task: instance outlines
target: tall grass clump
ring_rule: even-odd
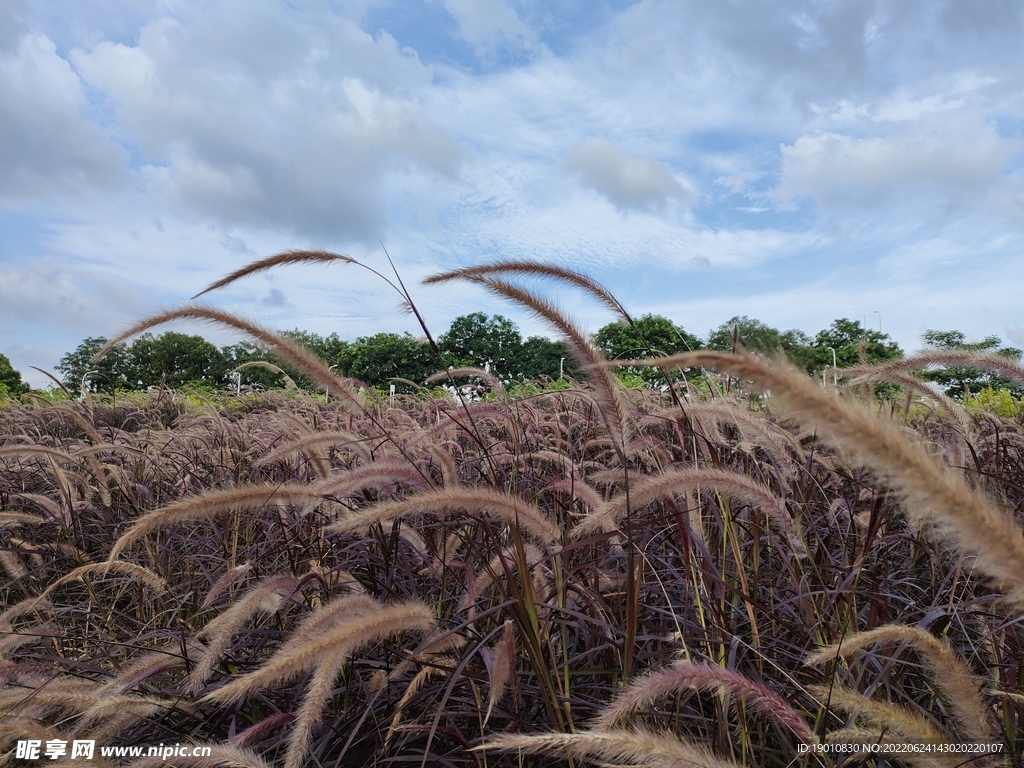
[[[628,324],[633,317],[607,290],[585,275],[529,261],[503,261],[430,277],[428,285],[464,280],[537,315],[567,341],[584,370],[583,380],[514,391],[480,371],[451,368],[435,344],[439,382],[471,376],[491,391],[486,398],[401,395],[386,401],[368,397],[303,347],[248,320],[194,304],[139,322],[112,343],[174,319],[200,320],[245,332],[334,396],[330,402],[298,392],[186,399],[165,391],[114,400],[90,393],[82,403],[16,403],[0,411],[0,752],[12,756],[17,740],[93,738],[103,745],[180,743],[211,744],[213,757],[184,765],[280,766],[625,764],[662,766],[1017,765],[1024,759],[1021,608],[1024,591],[1024,431],[1019,420],[964,409],[922,386],[912,372],[928,365],[978,366],[1012,378],[1005,361],[954,354],[850,371],[848,386],[827,389],[783,364],[747,354],[701,352],[615,364],[662,369],[661,387],[625,388],[588,334],[537,288],[545,283],[580,291]],[[815,750],[825,744],[870,745],[894,740],[920,745],[982,743],[1002,751],[859,756]],[[320,251],[297,251],[254,262],[210,286],[208,292],[264,270],[302,263],[367,268],[352,258]],[[870,379],[902,383],[904,403],[882,408],[859,383]],[[423,318],[402,281],[377,272],[417,318]]]

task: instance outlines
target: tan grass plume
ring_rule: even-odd
[[[381,522],[434,513],[445,510],[463,510],[473,513],[490,513],[510,523],[518,522],[523,528],[547,544],[553,544],[560,540],[560,532],[538,507],[514,496],[484,487],[457,487],[425,492],[404,500],[380,504],[365,510],[352,513],[340,521],[329,526],[328,531],[338,532],[362,530]]]
[[[473,749],[548,755],[569,754],[578,757],[588,757],[607,762],[640,765],[650,768],[740,768],[739,764],[725,758],[714,755],[702,747],[685,742],[670,733],[641,730],[612,729],[605,731],[587,731],[565,734],[558,733],[529,735],[515,734],[500,734],[487,737],[484,743]]]
[[[876,415],[857,403],[833,398],[804,374],[783,363],[770,363],[750,356],[704,351],[671,356],[653,361],[628,361],[622,365],[678,365],[689,367],[721,368],[741,378],[752,380],[758,389],[771,391],[773,399],[782,404],[798,419],[819,429],[834,446],[850,453],[904,492],[909,502],[909,515],[934,522],[943,534],[976,559],[976,567],[1004,590],[1008,599],[1019,606],[1024,605],[1024,536],[1013,517],[967,485],[959,475],[941,464],[918,442],[911,440],[899,426]]]
[[[988,742],[992,738],[989,723],[990,710],[985,703],[979,686],[967,665],[943,642],[921,628],[901,625],[889,625],[845,637],[842,642],[820,648],[806,659],[806,665],[821,665],[840,657],[845,658],[859,651],[871,648],[877,643],[896,644],[906,643],[916,650],[929,669],[931,682],[947,703],[957,727],[957,735],[971,742]]]

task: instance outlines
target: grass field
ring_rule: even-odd
[[[441,277],[470,280],[539,314],[570,342],[589,374],[580,384],[510,393],[481,371],[482,398],[368,397],[288,341],[211,309],[189,308],[141,323],[132,333],[174,317],[197,317],[247,329],[332,392],[331,402],[298,392],[198,401],[176,393],[0,407],[0,562],[7,577],[0,592],[0,753],[13,757],[18,740],[95,739],[97,744],[211,744],[212,757],[136,760],[96,757],[93,764],[286,766],[619,764],[665,766],[1015,766],[1024,759],[1021,616],[1024,612],[1024,430],[1019,420],[970,411],[918,384],[911,372],[927,363],[998,367],[1002,375],[1024,380],[1004,359],[954,354],[848,371],[847,386],[827,388],[784,365],[741,354],[701,352],[661,360],[671,389],[624,388],[584,334],[517,278],[538,276],[590,292],[629,322],[624,308],[586,278],[534,265],[507,263]],[[894,402],[875,400],[870,380],[897,382],[907,394]],[[230,278],[290,261],[277,257]],[[825,744],[847,744],[846,752],[817,751]],[[866,753],[895,744],[898,754]]]

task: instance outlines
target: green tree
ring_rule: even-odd
[[[862,343],[864,347],[864,357],[867,363],[875,364],[903,357],[903,350],[887,334],[863,328],[859,322],[847,319],[837,319],[826,329],[819,332],[814,338],[814,370],[820,371],[833,364],[832,351],[834,349],[836,363],[839,368],[854,366],[860,363]]]
[[[322,336],[316,333],[297,329],[282,331],[279,335],[297,342],[309,349],[328,365],[335,365],[338,361],[338,357],[349,347],[349,342],[340,338],[336,332],[326,336]]]
[[[428,377],[439,370],[440,365],[427,342],[415,338],[409,334],[379,333],[372,336],[359,338],[339,353],[339,368],[342,373],[375,387],[387,388],[392,378],[398,377],[421,383]],[[399,383],[396,391],[408,391],[408,387]]]
[[[485,368],[498,378],[507,381],[521,377],[522,372],[519,368],[523,357],[523,342],[518,328],[514,322],[500,315],[489,316],[479,312],[455,318],[447,331],[438,338],[437,342],[447,364],[454,367],[470,367]]]
[[[0,396],[8,395],[17,396],[29,392],[30,388],[27,384],[23,382],[20,372],[13,367],[8,357],[0,353]]]
[[[557,380],[561,372],[565,377],[576,378],[580,376],[581,370],[567,343],[563,341],[553,341],[545,337],[533,336],[523,342],[517,369],[522,380],[535,381],[545,378]]]
[[[633,325],[623,321],[610,323],[599,329],[592,338],[608,360],[624,360],[666,356],[702,348],[702,342],[669,319],[659,315],[648,314],[634,320]],[[652,385],[663,381],[664,375],[658,368],[619,368],[619,376],[638,376]]]
[[[793,329],[782,332],[758,320],[744,316],[735,316],[710,332],[707,344],[708,348],[720,351],[731,351],[735,334],[737,346],[771,357],[776,355],[780,348],[793,364],[810,371],[814,364],[814,355],[812,351],[812,340],[802,331]]]
[[[288,331],[284,331],[279,335],[297,342],[304,346],[320,358],[328,367],[338,365],[350,345],[348,341],[342,340],[335,332],[325,337],[313,332],[296,329]],[[294,368],[283,361],[273,357],[268,360],[282,368],[295,382],[299,387],[313,392],[321,388],[304,373]]]
[[[633,359],[669,355],[699,349],[703,346],[699,339],[665,317],[659,315],[647,314],[635,320],[633,325],[621,321],[608,324],[599,329],[594,335],[595,342],[609,360],[620,359]]]
[[[200,336],[171,332],[167,332],[158,337],[146,333],[136,339],[129,349],[131,369],[130,378],[132,388],[143,389],[163,383],[172,388],[191,383],[200,383],[214,387],[225,386],[228,361],[221,350]]]
[[[226,370],[230,371],[246,363],[260,361],[270,362],[279,367],[284,368],[279,360],[271,355],[268,348],[260,343],[246,340],[229,346],[222,347],[221,352],[224,357]],[[281,374],[262,367],[250,367],[241,372],[241,384],[248,386],[258,385],[266,389],[281,388],[285,386],[284,378]],[[227,386],[232,386],[232,379],[226,377]]]
[[[75,350],[64,355],[55,368],[61,373],[63,383],[73,392],[77,392],[84,383],[88,390],[95,392],[112,387],[119,389],[133,389],[131,353],[125,344],[119,344],[112,348],[101,360],[93,362],[94,357],[108,343],[105,337],[87,337]]]
[[[924,371],[922,377],[943,387],[947,395],[957,398],[980,394],[984,389],[996,390],[1007,389],[1019,397],[1024,393],[1024,388],[998,376],[971,368],[951,367],[944,367],[940,369]],[[1023,350],[1011,347],[1003,347],[1001,339],[993,334],[977,342],[967,342],[965,334],[959,331],[947,331],[927,330],[921,336],[928,350],[964,350],[997,354],[1014,362],[1020,361]]]

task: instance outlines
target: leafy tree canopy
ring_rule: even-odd
[[[316,333],[297,329],[283,331],[280,335],[302,344],[329,365],[337,364],[339,356],[348,349],[350,343],[340,338],[336,331],[326,336],[322,336]]]
[[[660,357],[699,349],[703,347],[702,341],[664,316],[648,314],[634,320],[632,325],[624,321],[614,322],[600,328],[594,335],[594,341],[608,360],[622,360]],[[620,370],[620,375],[630,375],[639,376],[650,383],[663,381],[663,372],[654,368],[631,368]]]
[[[809,336],[800,330],[792,329],[783,332],[756,319],[745,316],[735,316],[710,332],[708,339],[708,348],[720,351],[730,351],[733,347],[735,334],[735,343],[739,347],[773,358],[781,348],[791,363],[808,370],[814,369],[815,359],[812,347],[814,343]]]
[[[518,367],[520,378],[527,380],[558,379],[560,375],[572,378],[580,378],[581,370],[567,343],[563,341],[553,341],[545,337],[533,336],[523,341]]]
[[[283,331],[280,335],[299,343],[311,351],[325,363],[328,367],[340,364],[343,356],[349,349],[352,344],[340,338],[336,332],[326,336],[322,336],[316,333],[297,329]],[[301,388],[309,390],[315,390],[319,388],[308,376],[283,361],[273,357],[264,357],[285,370],[288,376]],[[281,379],[280,375],[268,371],[267,374],[276,375]]]
[[[23,382],[20,372],[13,367],[8,357],[0,353],[0,396],[7,395],[17,396],[26,393],[30,390],[29,386]]]
[[[924,371],[922,377],[943,387],[947,395],[957,398],[968,397],[979,394],[984,390],[997,390],[1008,389],[1019,397],[1024,393],[1024,387],[989,373],[970,368],[950,367]],[[991,335],[977,342],[968,342],[964,333],[954,330],[948,331],[926,330],[921,338],[929,350],[957,349],[997,354],[1015,362],[1021,360],[1022,350],[1011,347],[1003,347],[999,336]]]
[[[499,379],[508,380],[518,377],[523,353],[523,341],[517,326],[514,322],[500,315],[489,316],[479,312],[455,318],[448,330],[438,338],[438,345],[448,365],[455,367],[474,367],[487,369]]]
[[[229,361],[221,350],[200,336],[171,332],[167,332],[157,337],[147,333],[139,336],[130,347],[130,368],[133,388],[143,389],[163,383],[171,387],[178,387],[190,383],[203,383],[214,386],[221,386],[225,384]]]
[[[704,345],[700,340],[664,316],[648,314],[635,320],[633,326],[623,321],[611,323],[600,328],[594,336],[594,341],[608,359],[630,359],[663,356],[699,349]]]
[[[864,348],[864,358],[867,363],[874,364],[903,357],[903,351],[891,337],[878,331],[865,329],[859,322],[847,319],[837,319],[826,329],[819,332],[815,337],[814,347],[815,370],[821,370],[833,364],[832,349],[834,349],[836,363],[840,368],[854,366],[860,364],[862,344]]]
[[[372,336],[359,338],[339,354],[339,369],[344,374],[374,387],[387,388],[392,378],[399,377],[421,384],[428,377],[439,370],[440,365],[427,342],[415,338],[409,334],[381,333]],[[408,391],[409,386],[397,383],[397,391]]]
[[[108,388],[125,389],[135,388],[131,357],[128,347],[124,344],[115,345],[101,360],[93,362],[93,358],[106,344],[108,340],[103,337],[87,337],[75,350],[64,355],[55,368],[61,373],[63,382],[72,392],[76,392],[83,386],[94,392]]]

